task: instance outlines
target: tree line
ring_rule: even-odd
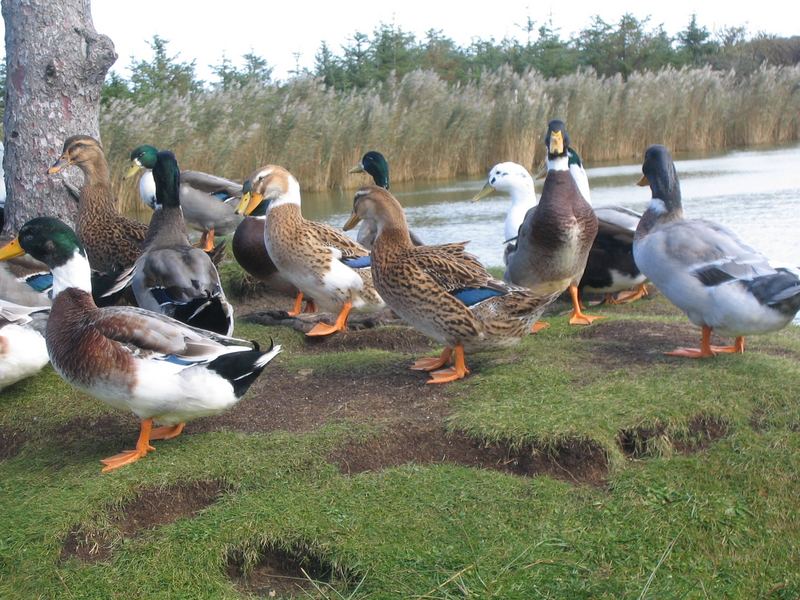
[[[621,76],[625,81],[633,73],[672,68],[709,66],[717,70],[732,70],[745,77],[762,65],[792,65],[800,62],[800,36],[783,38],[763,33],[748,37],[745,27],[729,27],[713,33],[699,23],[693,14],[686,26],[673,37],[660,25],[651,26],[648,18],[640,19],[625,13],[616,23],[608,23],[598,16],[592,18],[589,25],[569,40],[550,21],[539,25],[529,17],[520,26],[524,39],[476,40],[465,47],[460,46],[440,30],[429,30],[422,39],[396,25],[379,24],[371,34],[356,32],[337,52],[324,42],[319,46],[312,69],[295,69],[290,78],[314,77],[333,90],[345,92],[369,87],[420,69],[431,70],[447,83],[462,84],[478,81],[488,73],[510,67],[517,75],[533,69],[546,78],[557,78],[583,70],[591,70],[600,77]],[[112,70],[106,80],[103,92],[103,103],[121,98],[130,99],[141,106],[162,95],[185,95],[212,90],[234,90],[250,84],[269,85],[274,83],[268,60],[251,52],[244,55],[238,65],[226,56],[210,68],[217,79],[208,83],[197,78],[195,61],[182,61],[170,54],[167,40],[155,35],[150,43],[153,54],[151,59],[132,60],[127,80]]]

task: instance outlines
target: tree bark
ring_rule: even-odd
[[[117,57],[112,41],[107,36],[97,34],[92,21],[89,0],[2,0],[2,13],[5,23],[6,62],[7,74],[4,132],[5,154],[3,162],[7,192],[4,233],[15,233],[28,219],[42,215],[54,215],[74,225],[77,203],[64,186],[61,176],[48,176],[47,170],[60,154],[64,140],[71,135],[84,134],[99,138],[99,100],[106,73]],[[74,184],[81,184],[79,169],[71,169],[63,177]]]

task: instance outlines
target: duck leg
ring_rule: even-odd
[[[711,346],[712,350],[716,353],[744,353],[745,347],[744,338],[743,336],[739,336],[735,338],[734,345],[730,346]]]
[[[646,284],[643,283],[631,290],[620,292],[614,297],[607,301],[608,304],[626,304],[640,299],[649,295]]]
[[[317,312],[316,304],[315,303],[313,299],[308,299],[303,310],[304,313],[309,313],[309,314]]]
[[[686,347],[678,348],[665,354],[669,356],[674,356],[692,358],[705,358],[715,356],[716,352],[710,343],[711,331],[711,327],[707,326],[702,327],[701,348],[688,348]],[[743,350],[743,338],[742,340],[742,352]]]
[[[100,461],[104,465],[102,472],[108,472],[137,461],[145,456],[149,452],[156,449],[149,444],[153,421],[152,417],[141,421],[140,428],[140,433],[134,450],[128,450]]]
[[[581,306],[578,293],[578,289],[576,285],[570,285],[568,289],[573,303],[573,308],[569,322],[572,325],[591,325],[594,320],[600,319],[606,317],[588,315],[582,312]]]
[[[333,325],[329,325],[325,323],[317,323],[306,335],[312,337],[329,335],[341,331],[345,331],[348,317],[352,307],[352,302],[346,301],[343,306]]]
[[[291,317],[295,317],[299,315],[302,311],[302,307],[304,294],[299,290],[292,309],[293,310],[287,311],[287,315]]]
[[[202,248],[205,252],[209,252],[214,249],[214,237],[215,235],[214,228],[204,231],[202,234],[198,247]]]
[[[448,364],[451,357],[452,351],[452,347],[445,347],[439,358],[423,358],[416,361],[409,367],[412,370],[428,371],[428,372],[440,369]]]
[[[550,324],[544,321],[536,321],[531,328],[531,334],[535,334],[542,330],[546,329],[546,328],[550,327]]]
[[[430,384],[437,384],[451,382],[463,378],[471,372],[466,366],[463,345],[459,343],[454,346],[455,354],[454,366],[447,369],[438,370],[431,373],[431,378],[425,383]]]
[[[152,429],[150,436],[150,440],[165,440],[172,439],[179,436],[182,432],[185,426],[184,422],[171,426],[163,426]]]

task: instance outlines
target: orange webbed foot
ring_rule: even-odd
[[[594,315],[590,315],[580,312],[573,312],[569,320],[569,325],[590,325],[596,320],[607,318],[604,316]]]
[[[450,359],[452,350],[449,347],[444,349],[440,357],[436,358],[431,357],[419,359],[412,364],[409,368],[412,370],[425,371],[430,372],[441,368],[447,365]]]
[[[150,436],[150,440],[168,440],[179,436],[182,432],[185,426],[185,423],[180,423],[173,426],[163,426],[152,429]]]
[[[550,324],[544,321],[536,321],[531,328],[531,334],[535,334],[541,331],[550,327]]]

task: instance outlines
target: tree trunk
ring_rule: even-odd
[[[47,170],[60,154],[64,139],[75,134],[87,134],[99,139],[99,103],[101,90],[107,71],[117,58],[112,41],[106,36],[97,34],[92,21],[89,0],[2,0],[2,15],[5,21],[7,82],[4,121],[5,156],[3,162],[7,192],[4,233],[15,233],[28,219],[41,215],[55,215],[73,225],[78,205],[64,186],[61,176],[48,176]],[[74,184],[81,184],[79,169],[71,169],[63,177]]]

